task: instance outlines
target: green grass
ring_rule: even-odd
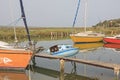
[[[69,35],[73,31],[77,33],[78,32],[83,32],[84,30],[84,28],[73,28],[75,29],[71,28],[29,28],[31,38],[33,39],[31,40],[38,40],[36,41],[43,40],[50,40],[51,38],[51,32],[55,34],[53,35],[55,39],[66,39],[70,38]],[[1,40],[9,42],[14,41],[14,31],[13,27],[0,27],[0,40]],[[100,29],[100,27],[96,28],[92,27],[88,27],[87,30],[96,32],[101,32],[108,36],[111,36],[116,34],[120,34],[120,28],[113,27],[105,28],[101,27]],[[24,27],[17,27],[16,30],[16,32],[18,40],[22,41],[27,40],[27,38],[26,31]],[[61,38],[61,34],[63,35]],[[113,33],[113,34],[110,33],[114,32]],[[56,36],[57,34],[57,38]]]

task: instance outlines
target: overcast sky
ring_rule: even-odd
[[[23,2],[25,10],[27,20],[28,24],[28,26],[43,27],[72,27],[73,21],[75,14],[76,9],[78,1],[79,0],[23,0]],[[112,19],[120,18],[120,12],[119,7],[120,9],[120,0],[87,0],[88,5],[87,6],[87,24],[85,25],[90,26],[94,25],[97,23],[101,21]],[[20,18],[21,14],[20,9],[19,0],[0,0],[0,25],[8,25],[12,22]],[[84,26],[84,11],[85,5],[84,7],[85,1],[86,0],[81,0],[80,5],[79,13],[77,19],[75,27],[76,26]],[[19,21],[16,25],[23,25],[23,22],[21,21]],[[12,24],[14,25],[16,24]]]

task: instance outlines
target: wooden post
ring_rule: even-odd
[[[115,67],[114,68],[114,73],[117,77],[118,79],[119,75],[119,68]]]
[[[60,59],[60,80],[64,80],[64,62],[66,62],[62,59]]]
[[[63,38],[63,32],[61,32],[61,38]]]
[[[51,31],[51,41],[53,38],[53,33]]]
[[[56,33],[55,31],[55,39],[57,39],[58,35],[57,31]]]
[[[64,71],[64,60],[62,59],[60,59],[60,71]]]

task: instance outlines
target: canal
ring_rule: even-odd
[[[60,80],[118,80],[120,79],[120,75],[117,76],[115,75],[113,70],[104,68],[98,67],[93,66],[84,64],[66,61],[64,65],[64,71],[61,71],[60,68],[60,64],[59,60],[55,59],[51,59],[36,57],[35,60],[36,64],[34,65],[31,63],[29,71],[28,68],[23,75],[23,73],[13,73],[9,72],[9,73],[4,72],[0,72],[0,80],[22,80],[20,79],[25,80]],[[70,44],[74,46],[75,47],[79,47],[79,53],[73,56],[70,56],[73,58],[89,60],[93,60],[105,62],[120,64],[120,49],[119,45],[108,44],[100,43],[102,42],[96,43],[89,43],[75,44],[69,39],[65,40],[61,40],[43,41],[39,41],[36,46],[42,46],[46,49],[47,49],[51,46],[57,44]],[[42,53],[37,53],[40,54]]]

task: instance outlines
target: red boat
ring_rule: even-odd
[[[103,38],[103,41],[106,43],[111,43],[120,44],[120,35],[116,35],[118,36],[111,37],[107,37]]]

